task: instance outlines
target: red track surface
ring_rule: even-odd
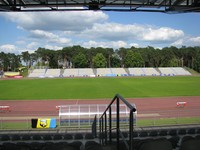
[[[136,98],[126,99],[131,103],[135,103],[137,107],[138,114],[159,114],[160,119],[161,118],[166,117],[183,117],[200,116],[200,96],[196,97],[178,97],[156,98]],[[83,104],[109,104],[111,100],[111,99],[100,99],[96,100],[31,100],[27,101],[21,100],[14,100],[0,101],[0,105],[3,106],[10,106],[11,111],[9,112],[0,112],[0,117],[16,117],[41,116],[39,117],[46,116],[58,116],[58,111],[56,110],[56,106],[61,105]],[[179,101],[183,101],[187,102],[187,106],[183,108],[177,108],[175,104]]]

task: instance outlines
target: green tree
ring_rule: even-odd
[[[110,59],[111,67],[114,68],[118,68],[122,65],[121,64],[120,62],[121,62],[119,57],[117,53],[115,53],[115,55],[114,53]]]
[[[5,55],[2,51],[0,54],[0,70],[3,69],[4,69],[4,55]]]
[[[131,50],[129,50],[126,55],[125,57],[125,61],[124,64],[126,68],[131,67],[143,67],[144,63],[143,59],[140,54],[141,53],[134,52]]]
[[[29,69],[30,66],[31,56],[28,51],[24,51],[26,52],[22,52],[22,59],[26,64],[26,65]]]
[[[172,58],[169,62],[169,66],[172,67],[178,67],[179,61],[178,59],[174,57],[175,58]]]
[[[169,67],[178,66],[178,62],[179,61],[173,61],[177,58],[176,57],[171,48],[166,47],[167,48],[163,48],[161,51],[161,66],[164,67]],[[174,62],[177,62],[176,66],[174,63]]]
[[[125,63],[125,57],[127,53],[127,49],[123,48],[119,48],[121,49],[117,50],[117,54],[119,55],[121,62],[121,67],[124,67],[125,66],[124,61]]]
[[[88,65],[86,55],[81,52],[79,52],[79,54],[74,57],[73,60],[73,64],[75,68],[84,68],[88,67]]]
[[[50,68],[58,68],[58,60],[57,51],[52,50],[48,50],[47,54],[48,52],[47,56],[48,54],[48,58],[47,61]]]
[[[93,47],[92,47],[86,50],[86,56],[88,60],[89,66],[91,69],[93,66],[93,58],[97,53],[95,48]]]
[[[96,68],[105,68],[106,66],[106,59],[103,55],[102,53],[98,53],[93,57],[92,61],[93,63],[93,67]]]
[[[200,72],[200,49],[197,53],[196,57],[194,59],[194,69],[199,72]]]
[[[31,53],[30,56],[30,66],[33,66],[34,62],[36,62],[38,59],[38,57],[36,53]]]
[[[173,52],[178,60],[178,65],[179,67],[183,67],[183,52],[184,50],[176,48],[177,47],[171,46],[170,48]]]

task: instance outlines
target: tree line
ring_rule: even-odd
[[[78,45],[77,46],[65,47],[61,50],[56,50],[47,49],[39,47],[34,53],[30,53],[26,51],[18,55],[12,53],[8,53],[0,52],[0,68],[3,68],[4,71],[13,71],[17,68],[23,65],[27,66],[29,68],[32,66],[47,66],[50,68],[107,68],[126,67],[124,68],[133,67],[188,67],[200,72],[200,47],[183,47],[179,48],[171,46],[172,47],[166,47],[161,49],[157,49],[149,46],[144,48],[138,48],[134,47],[128,48],[120,48],[116,50],[109,48],[104,48],[100,47],[94,48],[85,48]]]

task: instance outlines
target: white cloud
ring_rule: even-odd
[[[137,43],[130,43],[129,46],[132,47],[132,46],[138,48],[139,48],[139,44]]]
[[[69,11],[65,12],[27,12],[25,13],[21,12],[17,13],[13,12],[5,13],[7,12],[0,13],[0,16],[4,17],[8,20],[13,22],[17,25],[17,29],[23,32],[24,37],[18,36],[17,38],[15,49],[20,50],[26,50],[33,51],[40,47],[44,47],[50,49],[61,49],[66,46],[80,45],[87,48],[94,47],[107,47],[116,49],[122,47],[144,47],[149,45],[156,47],[163,47],[172,45],[176,46],[189,45],[198,45],[200,42],[200,37],[185,37],[184,31],[167,27],[162,27],[139,24],[124,24],[120,23],[110,22],[109,21],[108,15],[103,12],[99,11]]]
[[[172,45],[177,47],[186,46],[200,46],[200,36],[194,37],[189,36],[185,37],[176,41],[170,45]]]
[[[28,53],[32,53],[37,49],[32,49],[24,47],[19,47],[14,45],[8,44],[4,45],[0,45],[0,52],[9,53],[21,54],[21,52],[28,51],[30,52]]]
[[[32,42],[27,45],[27,49],[34,49],[38,48],[39,43],[35,42]]]
[[[0,51],[6,53],[17,53],[20,51],[18,51],[16,46],[14,45],[8,44],[4,44],[6,45],[1,45],[0,47]]]
[[[139,25],[126,25],[115,23],[107,23],[101,24],[97,23],[91,28],[89,28],[81,33],[82,36],[85,36],[90,38],[99,39],[104,39],[114,41],[125,40],[134,39],[139,37],[140,32],[143,32],[143,27]]]
[[[200,45],[200,36],[196,37],[194,37],[189,39],[189,41],[195,44],[196,46],[196,44],[199,45]]]
[[[64,47],[50,45],[44,45],[44,48],[54,50],[60,50]]]
[[[181,30],[177,30],[170,28],[164,27],[160,27],[162,28],[155,28],[157,29],[151,28],[149,28],[144,30],[145,32],[143,34],[143,40],[148,41],[154,41],[152,42],[159,41],[166,41],[164,42],[173,41],[183,37],[184,36],[184,32]]]
[[[101,39],[113,41],[128,41],[132,40],[145,41],[152,43],[161,42],[172,42],[181,38],[184,36],[184,32],[181,30],[176,30],[171,28],[163,27],[151,27],[146,25],[132,24],[125,25],[121,24],[113,23],[106,23],[102,24],[96,23],[93,27],[86,30],[81,33],[81,36],[89,38],[97,39]]]
[[[32,30],[30,31],[31,35],[30,36],[38,40],[43,40],[47,42],[48,43],[54,43],[59,44],[63,45],[61,44],[69,45],[71,43],[71,39],[66,38],[62,37],[60,37],[60,36],[50,32],[39,30]]]
[[[118,41],[106,42],[101,42],[91,41],[87,41],[89,42],[84,42],[81,46],[88,48],[93,47],[101,47],[108,48],[112,48],[116,49],[121,47],[125,47],[129,46],[126,42],[122,41]]]
[[[20,41],[16,41],[16,44],[21,45],[23,45],[27,43],[23,40],[18,40]]]
[[[37,38],[41,39],[39,38],[46,39],[53,39],[58,38],[58,36],[50,32],[45,31],[41,30],[31,30],[30,33],[31,33],[31,37]]]
[[[43,30],[48,31],[52,30],[61,31],[80,31],[92,26],[95,22],[103,22],[108,19],[108,15],[102,12],[98,11],[99,12],[89,11],[84,11],[80,12],[76,11],[71,11],[69,12],[50,12],[52,13],[46,12],[21,12],[17,13],[13,12],[5,13],[7,12],[0,14],[0,15],[5,17],[6,19],[10,20],[15,23],[16,23],[19,29],[32,30]]]
[[[180,39],[176,41],[171,44],[173,46],[179,47],[183,46],[183,42],[184,44],[183,39]]]
[[[57,37],[59,38],[51,39],[50,42],[54,42],[59,44],[70,45],[71,43],[71,39],[65,38],[61,38]]]

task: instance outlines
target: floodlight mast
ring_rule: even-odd
[[[124,12],[128,11],[133,12],[137,11],[148,12],[153,12],[174,13],[199,12],[200,12],[200,0],[75,0],[71,1],[61,0],[37,0],[39,1],[31,0],[0,0],[0,11],[6,11],[10,12],[14,11],[18,12],[29,11],[86,11],[90,10],[95,11],[101,10],[102,11],[120,11]]]

